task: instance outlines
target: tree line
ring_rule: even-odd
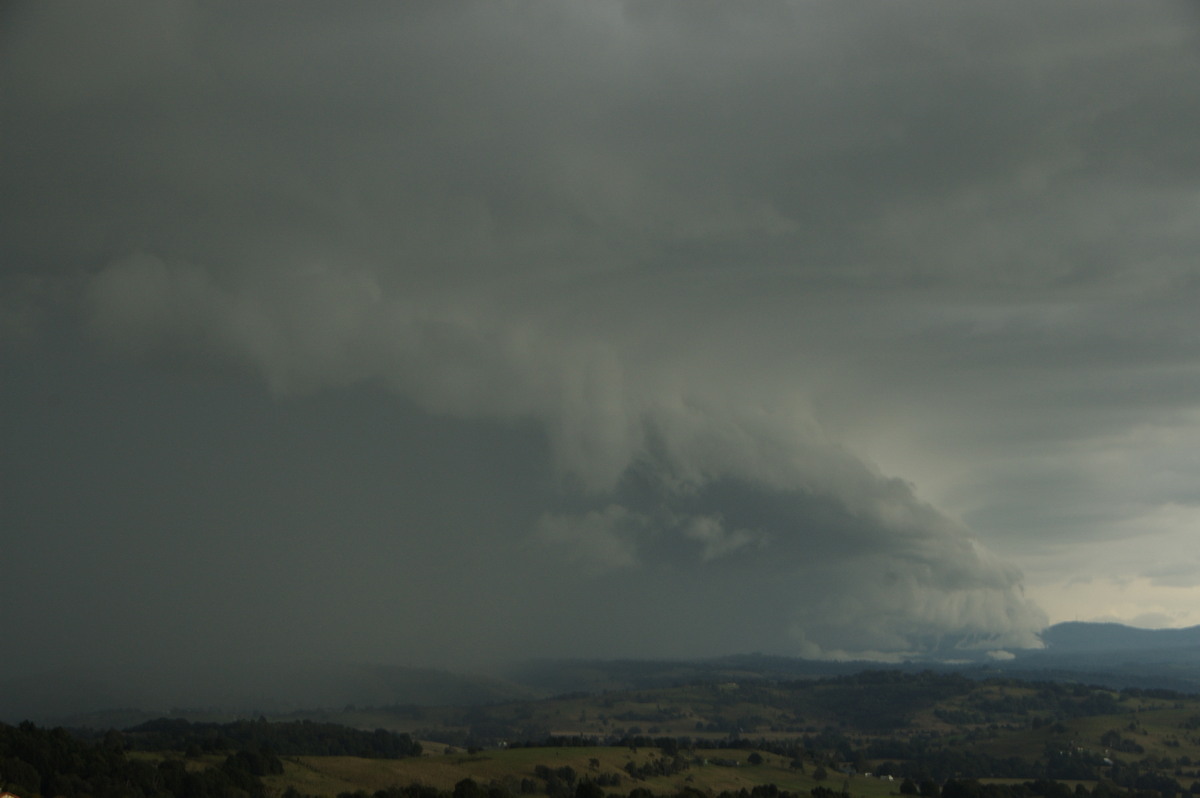
[[[0,725],[0,788],[21,796],[61,796],[65,798],[265,798],[266,793],[261,776],[283,771],[283,764],[270,749],[247,749],[231,753],[217,767],[189,770],[183,760],[175,759],[156,764],[129,758],[119,733],[111,732],[96,740],[83,740],[60,728],[45,731],[26,721],[18,726]]]
[[[365,731],[335,724],[309,721],[270,722],[263,718],[225,723],[195,723],[182,719],[161,718],[127,729],[121,736],[131,749],[152,751],[175,750],[194,754],[233,750],[268,748],[282,756],[353,756],[365,758],[398,758],[421,755],[421,746],[409,735],[380,729]]]

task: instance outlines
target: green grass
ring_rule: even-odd
[[[846,785],[853,797],[880,798],[898,793],[899,783],[860,776],[847,777],[834,773],[821,783],[811,779],[811,771],[802,774],[789,768],[787,758],[763,752],[763,764],[747,765],[748,750],[740,749],[701,751],[710,764],[694,764],[674,775],[634,780],[622,770],[628,762],[643,764],[661,755],[657,749],[639,749],[636,753],[627,748],[601,747],[559,748],[524,748],[489,751],[471,756],[463,752],[435,754],[400,760],[373,760],[350,757],[285,757],[285,774],[263,779],[275,795],[291,787],[308,794],[333,796],[343,792],[361,789],[371,792],[392,786],[418,783],[449,791],[463,778],[471,778],[483,785],[499,784],[518,794],[522,778],[534,778],[535,767],[542,764],[553,769],[570,766],[583,778],[612,772],[621,775],[621,784],[607,791],[625,794],[636,787],[643,787],[657,794],[670,794],[689,786],[713,794],[773,783],[781,789],[804,794],[820,783],[839,791]],[[739,767],[711,764],[720,758],[740,761]]]

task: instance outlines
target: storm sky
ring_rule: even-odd
[[[545,3],[33,3],[4,5],[0,28],[0,520],[3,675],[134,662],[153,667],[301,657],[468,668],[529,656],[671,657],[744,653],[892,657],[941,649],[1007,650],[1033,645],[1045,624],[1074,619],[1176,627],[1200,622],[1200,93],[1200,19],[1186,3],[1085,1],[661,3],[585,1]]]

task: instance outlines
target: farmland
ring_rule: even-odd
[[[1188,793],[1200,775],[1200,697],[1166,691],[1116,690],[1086,685],[996,679],[975,681],[959,675],[879,671],[829,679],[788,682],[757,680],[686,684],[650,690],[620,691],[470,707],[409,707],[357,708],[321,713],[318,720],[409,735],[421,741],[421,755],[397,759],[315,756],[300,751],[280,753],[284,772],[264,777],[271,791],[315,795],[372,792],[413,784],[447,792],[467,779],[499,795],[574,795],[580,784],[598,784],[604,793],[626,795],[637,789],[661,796],[692,788],[713,796],[768,785],[783,791],[808,794],[816,787],[861,796],[899,794],[901,784],[967,779],[1002,785],[1048,779],[1084,789],[1152,790],[1163,796]]]
[[[231,721],[162,719],[119,730],[40,731],[31,724],[0,728],[3,787],[19,795],[187,796],[437,798],[581,798],[677,796],[780,798],[795,796],[870,798],[913,793],[928,798],[1111,798],[1122,794],[1147,798],[1189,798],[1200,789],[1200,696],[1163,690],[1115,689],[1084,684],[967,678],[959,674],[871,671],[833,678],[789,681],[761,679],[727,680],[472,706],[347,708]]]

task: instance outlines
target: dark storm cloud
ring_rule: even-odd
[[[1193,505],[1186,442],[1195,438],[1197,200],[1195,20],[1176,4],[915,3],[849,7],[835,3],[685,4],[614,3],[298,6],[146,4],[14,6],[3,37],[3,354],[24,377],[5,391],[10,430],[4,470],[23,486],[6,512],[24,574],[6,589],[25,590],[58,565],[68,587],[18,631],[58,655],[119,659],[132,640],[81,597],[116,589],[111,616],[135,616],[167,661],[200,650],[282,655],[315,646],[355,657],[447,662],[526,653],[904,652],[944,645],[1029,645],[1046,616],[1024,595],[1019,553],[1139,535],[1135,522],[1167,505]],[[176,596],[175,612],[147,597]]]

